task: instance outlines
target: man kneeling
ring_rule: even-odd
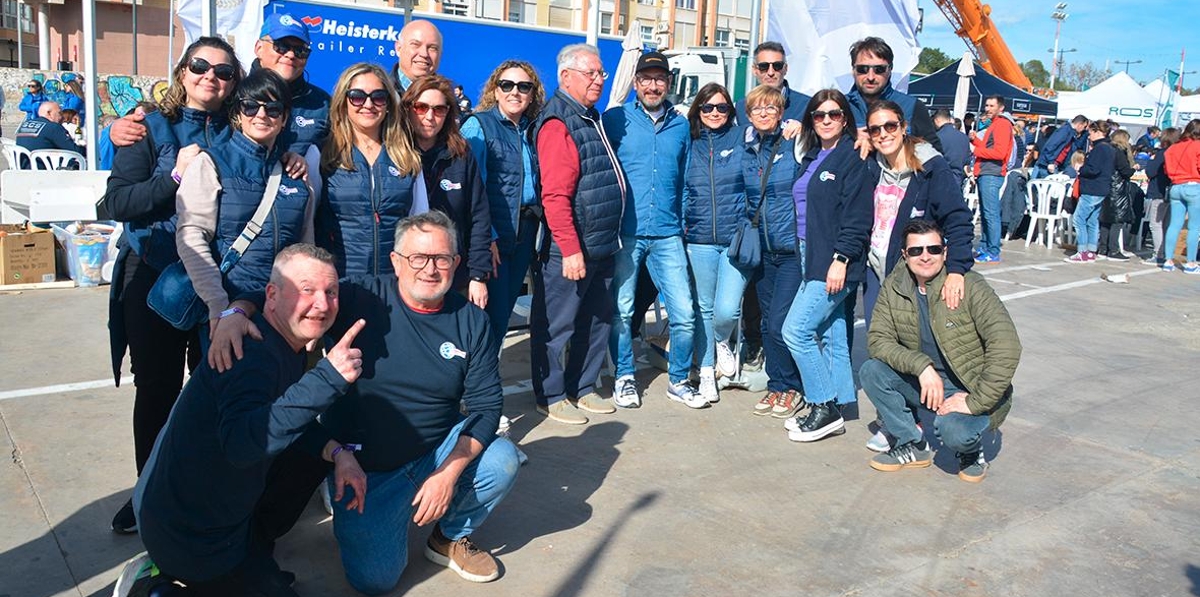
[[[869,360],[859,369],[861,384],[889,432],[896,437],[891,450],[873,458],[870,464],[876,470],[891,472],[907,468],[928,467],[932,462],[932,452],[916,424],[916,409],[922,405],[936,413],[934,428],[945,447],[958,453],[961,480],[978,483],[985,477],[987,465],[981,449],[983,431],[998,428],[1010,411],[1013,389],[1011,384],[1022,350],[1014,325],[1004,305],[979,273],[967,272],[963,296],[957,309],[951,311],[940,298],[945,276],[946,251],[942,231],[931,221],[915,220],[904,226],[904,267],[897,267],[882,285],[868,334]]]
[[[275,538],[291,524],[279,526],[274,509],[257,506],[274,485],[288,483],[286,467],[273,467],[277,456],[300,438],[320,442],[312,422],[360,376],[361,351],[350,346],[365,324],[360,320],[350,327],[322,361],[306,373],[306,344],[325,335],[338,313],[338,280],[332,255],[312,245],[296,244],[283,249],[275,258],[261,317],[256,317],[262,340],[247,343],[241,360],[221,374],[204,362],[185,386],[135,488],[133,502],[141,537],[148,551],[127,563],[113,595],[186,595],[290,597],[297,595],[289,586],[294,576],[280,571],[271,553]],[[328,456],[343,466],[354,459],[352,453]],[[173,579],[187,584],[185,589],[172,584]]]

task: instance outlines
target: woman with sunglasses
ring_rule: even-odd
[[[226,143],[230,137],[227,103],[243,74],[234,50],[222,39],[203,36],[188,47],[172,71],[171,83],[157,111],[147,112],[144,122],[147,130],[145,137],[116,153],[103,202],[109,216],[125,225],[113,271],[109,315],[113,371],[119,385],[123,357],[128,346],[136,389],[133,418],[136,468],[139,476],[182,387],[185,360],[195,367],[196,331],[179,331],[148,308],[147,295],[163,270],[179,259],[175,243],[176,220],[175,197],[181,176],[201,150]],[[112,529],[120,534],[138,531],[131,502],[127,502],[112,521]],[[189,343],[193,345],[193,359],[186,359]]]
[[[334,255],[339,273],[343,276],[374,275],[391,273],[389,256],[393,248],[395,227],[399,219],[429,210],[419,154],[414,147],[390,77],[374,63],[357,63],[343,72],[334,89],[333,107],[330,112],[331,133],[322,150],[323,195],[316,210],[316,243]]]
[[[791,192],[797,216],[793,232],[803,260],[801,291],[794,296],[782,328],[782,335],[804,381],[809,412],[785,423],[791,441],[810,442],[845,432],[840,408],[857,400],[850,354],[844,301],[863,279],[871,224],[871,191],[875,180],[868,178],[867,164],[853,147],[857,131],[849,102],[839,90],[827,88],[816,93],[804,111],[800,144],[796,144],[797,176]]]
[[[302,179],[292,177],[278,162],[284,147],[276,142],[289,115],[291,95],[285,80],[272,70],[260,69],[251,73],[239,84],[230,120],[235,131],[227,143],[211,148],[199,155],[183,176],[176,202],[179,215],[176,243],[180,256],[197,294],[207,306],[210,321],[201,330],[201,345],[207,349],[209,342],[227,317],[245,312],[231,305],[232,298],[264,290],[270,276],[275,254],[293,243],[313,241],[313,192]],[[266,195],[274,171],[282,172],[272,207],[262,224],[260,232],[230,269],[222,270],[222,263],[229,248],[246,227]],[[221,371],[230,365],[225,357],[213,366]],[[217,362],[219,350],[215,349],[209,354],[210,363]]]
[[[791,303],[802,283],[802,254],[797,252],[797,214],[791,191],[797,175],[793,149],[795,141],[782,135],[781,124],[785,103],[783,94],[777,88],[761,84],[746,95],[744,117],[751,123],[744,133],[744,148],[741,160],[747,215],[756,222],[762,245],[762,265],[756,288],[761,314],[762,339],[768,392],[754,407],[754,414],[788,419],[803,401],[803,388],[799,372],[780,334]]]
[[[463,123],[462,134],[469,145],[484,182],[489,206],[493,238],[490,244],[492,275],[487,283],[488,295],[487,310],[498,346],[502,346],[513,307],[534,256],[535,242],[542,218],[538,197],[538,164],[535,144],[531,140],[530,132],[536,117],[545,102],[545,92],[534,67],[525,61],[505,60],[493,71],[484,86],[474,113]]]
[[[686,248],[695,289],[696,310],[699,320],[696,326],[695,349],[700,362],[699,394],[712,404],[720,400],[715,376],[717,368],[727,377],[736,376],[736,360],[728,344],[741,315],[741,303],[750,273],[733,265],[727,257],[728,248],[739,222],[746,217],[745,190],[741,158],[744,131],[733,125],[733,105],[728,91],[719,83],[709,83],[700,89],[688,113],[692,142],[684,178],[684,215]]]
[[[455,222],[462,265],[455,271],[453,287],[467,296],[470,301],[481,308],[486,308],[488,301],[488,282],[493,268],[491,249],[492,234],[489,204],[478,165],[459,129],[458,107],[449,80],[439,75],[426,75],[415,80],[404,93],[402,101],[415,142],[421,153],[422,166],[431,209],[443,211]]]

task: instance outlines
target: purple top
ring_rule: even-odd
[[[821,149],[817,155],[800,176],[794,184],[792,190],[795,207],[796,219],[797,238],[803,241],[806,237],[806,208],[808,184],[813,175],[817,171],[824,160],[834,149]]]

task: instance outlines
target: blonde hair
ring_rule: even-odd
[[[1110,139],[1111,143],[1117,148],[1125,152],[1131,166],[1134,162],[1134,155],[1132,149],[1130,134],[1125,129],[1119,129],[1113,133]]]
[[[512,68],[519,68],[529,76],[534,87],[530,95],[530,102],[523,115],[531,120],[535,119],[545,101],[545,91],[535,68],[528,62],[517,60],[505,60],[494,70],[482,89],[476,111],[483,112],[496,106],[495,91],[503,73]]]
[[[355,171],[353,158],[354,132],[345,107],[348,103],[347,95],[352,81],[355,77],[365,74],[373,74],[379,79],[388,95],[382,127],[382,144],[392,162],[404,177],[421,173],[421,160],[409,133],[406,119],[401,111],[397,92],[392,80],[382,68],[375,64],[363,62],[349,66],[340,76],[335,86],[330,109],[330,134],[322,150],[321,171],[326,174],[331,173],[340,168],[349,171]]]
[[[747,112],[746,117],[749,118],[749,112],[752,108],[764,105],[773,105],[779,108],[781,114],[784,107],[784,96],[780,90],[768,85],[759,85],[746,94],[745,101],[745,105]]]
[[[1076,168],[1076,171],[1086,160],[1086,156],[1085,152],[1076,150],[1071,156],[1069,162],[1070,165]]]

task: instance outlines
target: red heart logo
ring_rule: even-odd
[[[322,21],[322,17],[310,17],[306,16],[300,20],[309,26],[315,26],[319,25]]]

